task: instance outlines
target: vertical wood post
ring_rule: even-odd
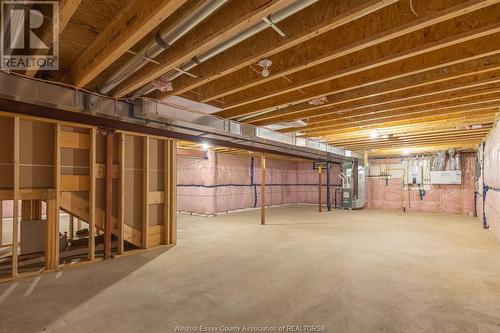
[[[58,243],[58,238],[56,232],[56,194],[56,190],[49,190],[47,200],[46,227],[45,257],[45,270],[52,270],[56,269],[57,265],[55,253],[56,251],[56,243]]]
[[[0,248],[3,244],[3,202],[4,201],[0,200]]]
[[[171,181],[171,193],[170,208],[169,210],[171,215],[170,219],[171,231],[170,233],[171,237],[170,244],[177,244],[177,140],[170,140],[172,148],[171,151],[171,164],[170,171],[171,177],[170,175]]]
[[[124,251],[124,223],[125,201],[125,134],[120,132],[119,137],[119,185],[119,216],[118,220],[119,226],[118,236],[117,253],[122,255]]]
[[[95,216],[96,194],[96,128],[90,128],[89,165],[89,180],[90,184],[89,191],[89,203],[88,232],[89,236],[88,241],[88,259],[91,261],[95,260]]]
[[[32,203],[32,207],[33,211],[32,216],[33,220],[41,220],[42,218],[42,200],[33,200]]]
[[[322,210],[322,167],[320,163],[318,170],[318,178],[319,188],[318,205],[318,209],[321,214]]]
[[[31,200],[22,200],[21,203],[21,221],[29,221],[33,220],[33,209],[32,205],[33,201]]]
[[[265,203],[266,182],[265,178],[266,168],[266,160],[264,155],[262,153],[261,157],[261,161],[260,166],[261,164],[260,172],[261,172],[260,176],[261,190],[261,225],[265,225],[266,220]]]
[[[55,242],[54,247],[55,251],[53,260],[54,270],[59,266],[59,251],[60,253],[59,244],[60,215],[60,188],[61,166],[60,150],[61,134],[61,127],[60,123],[57,123],[55,129],[55,134],[54,171],[55,205],[55,227],[53,231],[55,234]]]
[[[146,249],[149,247],[149,241],[148,243],[149,235],[149,204],[148,200],[149,188],[149,137],[145,136],[143,140],[143,201],[143,223],[142,234],[143,248]]]
[[[14,132],[13,167],[13,184],[14,188],[13,203],[12,244],[12,277],[18,277],[18,230],[19,208],[18,206],[20,197],[19,190],[19,160],[20,156],[19,151],[19,139],[20,135],[19,122],[19,117],[14,117]]]
[[[164,160],[165,176],[165,201],[164,205],[165,233],[165,244],[176,244],[176,228],[177,218],[176,191],[177,187],[176,170],[177,145],[175,140],[164,140],[165,149]]]
[[[111,258],[111,254],[112,224],[112,194],[113,196],[112,187],[112,182],[113,174],[112,176],[113,158],[113,141],[114,133],[109,130],[106,134],[106,144],[105,179],[105,185],[106,189],[105,194],[105,214],[104,237],[104,258],[107,259]]]
[[[69,215],[69,236],[70,240],[73,240],[74,236],[74,217],[71,215]]]
[[[171,186],[171,176],[170,171],[171,163],[171,145],[169,140],[163,140],[164,148],[164,227],[165,225],[164,232],[164,244],[170,244],[170,230],[171,232],[170,223],[170,208],[171,190],[170,192]]]
[[[331,211],[331,180],[330,176],[331,172],[330,173],[331,167],[330,161],[327,161],[326,164],[326,174],[327,172],[326,179],[326,190],[327,210],[330,211]]]

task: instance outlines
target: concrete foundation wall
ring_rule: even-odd
[[[419,191],[403,189],[403,178],[397,178],[390,179],[386,187],[385,180],[380,177],[367,177],[368,193],[367,207],[372,208],[401,210],[405,207],[409,211],[425,212],[456,215],[470,215],[474,213],[475,171],[475,155],[469,154],[463,155],[461,168],[463,176],[461,185],[431,185],[421,201]],[[370,165],[388,165],[401,164],[406,158],[388,158],[386,159],[376,159],[370,160]],[[449,162],[446,169],[449,170]]]
[[[261,190],[260,177],[260,158],[256,158],[210,152],[207,159],[203,159],[184,157],[178,157],[178,170],[177,174],[178,192],[178,211],[205,214],[215,214],[234,210],[259,207]],[[318,184],[318,170],[313,170],[312,162],[297,162],[267,159],[266,164],[266,205],[279,205],[293,203],[306,203],[317,204],[319,195]],[[340,166],[333,163],[331,173],[332,185],[339,185]],[[326,202],[326,174],[323,172],[323,202]]]

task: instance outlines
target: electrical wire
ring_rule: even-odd
[[[258,74],[261,75],[262,75],[262,73],[256,70],[252,65],[251,63],[249,66],[249,67]]]
[[[413,4],[413,0],[409,0],[409,2],[410,8],[413,13],[416,17],[420,17],[416,11],[415,10]]]

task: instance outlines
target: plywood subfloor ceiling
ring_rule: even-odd
[[[261,126],[302,120],[306,126],[280,130],[284,132],[298,132],[301,136],[319,138],[340,147],[377,154],[448,148],[471,149],[481,141],[492,127],[500,102],[500,0],[319,0],[276,24],[286,37],[269,28],[233,46],[172,81],[174,90],[167,92],[153,91],[148,97],[163,99],[173,94],[220,108],[219,116]],[[157,32],[172,28],[204,2],[199,0],[144,1],[140,0],[123,1],[61,0],[61,9],[68,8],[69,20],[61,36],[61,72],[56,74],[40,72],[32,74],[95,90],[113,73],[133,56],[128,50],[136,51],[151,41]],[[290,0],[231,0],[225,4],[157,57],[111,91],[110,95],[120,98],[128,96],[155,79],[294,2]],[[269,77],[263,77],[258,62],[265,58],[272,60]]]

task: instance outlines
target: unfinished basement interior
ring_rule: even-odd
[[[500,333],[500,0],[0,0],[0,332],[265,332],[449,332]]]

